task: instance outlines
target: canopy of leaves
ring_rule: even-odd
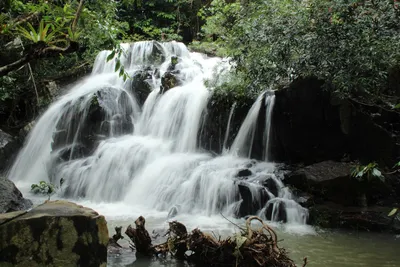
[[[221,47],[226,48],[224,52],[236,62],[238,72],[243,73],[245,87],[263,89],[267,86],[286,84],[297,77],[313,75],[325,80],[343,95],[377,95],[383,93],[392,93],[387,88],[389,72],[400,64],[400,25],[399,21],[400,9],[398,2],[391,0],[374,1],[369,0],[265,0],[242,1],[213,0],[210,6],[202,10],[202,14],[208,19],[203,29],[207,36],[217,36]]]

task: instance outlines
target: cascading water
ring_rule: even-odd
[[[92,74],[55,102],[37,122],[9,174],[9,178],[21,185],[46,180],[56,184],[64,180],[62,193],[64,197],[111,203],[122,202],[148,210],[167,211],[174,207],[180,214],[205,215],[216,215],[222,213],[231,216],[261,213],[264,218],[304,224],[308,213],[294,201],[289,191],[275,175],[275,164],[266,162],[258,162],[247,158],[254,128],[264,95],[260,96],[250,111],[238,134],[230,152],[214,157],[197,149],[197,136],[210,93],[203,83],[207,79],[211,79],[216,71],[224,68],[223,59],[210,58],[198,53],[190,53],[182,43],[159,43],[150,41],[122,45],[126,52],[121,58],[121,63],[133,79],[125,81],[114,72],[116,60],[105,62],[111,51],[100,52],[95,62]],[[268,105],[266,118],[270,121],[273,105],[273,96],[264,100]],[[271,129],[266,127],[265,132],[268,137]],[[266,136],[265,143],[267,147],[270,141]],[[171,89],[167,86],[172,80],[173,85]]]

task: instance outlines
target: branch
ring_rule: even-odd
[[[24,23],[32,20],[40,15],[40,13],[39,12],[36,12],[32,13],[21,19],[18,19],[10,24],[9,29],[12,29]]]
[[[28,54],[26,55],[20,59],[14,62],[4,66],[0,67],[0,77],[6,75],[13,70],[17,69],[23,66],[30,61],[29,55]]]
[[[75,32],[78,20],[79,20],[81,13],[83,8],[84,0],[80,0],[80,2],[77,10],[75,16],[74,20],[72,24],[71,30],[73,31],[71,32]]]
[[[8,73],[21,67],[33,60],[36,59],[53,57],[57,56],[61,54],[68,54],[77,51],[79,47],[78,43],[74,42],[70,42],[68,47],[63,48],[52,46],[48,47],[42,42],[40,42],[33,46],[31,50],[20,59],[14,62],[4,66],[0,66],[0,77],[8,74]]]

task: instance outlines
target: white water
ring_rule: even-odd
[[[110,51],[102,51],[96,59],[92,74],[59,99],[43,114],[30,134],[25,145],[8,176],[22,187],[44,180],[58,185],[61,179],[65,181],[60,192],[61,196],[88,203],[106,213],[109,207],[126,207],[115,212],[123,215],[144,214],[158,214],[164,217],[173,206],[178,212],[178,217],[188,214],[195,218],[220,218],[220,213],[234,218],[242,202],[237,184],[244,184],[250,189],[252,201],[261,203],[261,195],[267,195],[269,200],[258,212],[266,219],[266,210],[273,208],[271,219],[277,221],[283,219],[277,210],[283,204],[288,223],[304,224],[309,213],[294,201],[289,191],[275,174],[276,168],[274,163],[252,161],[245,157],[250,155],[255,126],[264,95],[260,96],[251,109],[231,149],[235,153],[226,153],[216,158],[197,149],[197,136],[210,93],[203,83],[224,67],[223,60],[219,58],[210,58],[198,53],[190,53],[183,44],[173,42],[162,44],[151,42],[140,42],[130,45],[122,45],[126,52],[120,61],[131,76],[145,68],[151,78],[147,81],[153,89],[143,106],[139,107],[131,81],[124,82],[114,71],[115,60],[105,63]],[[160,95],[161,76],[166,72],[172,55],[178,56],[177,75],[182,84]],[[96,100],[105,112],[98,126],[91,106],[96,106]],[[249,169],[252,173],[246,178],[238,179],[237,174],[241,169]],[[273,97],[269,101],[267,117],[270,121],[273,105]],[[261,184],[268,181],[275,187],[275,191],[264,188]],[[154,50],[159,50],[160,57],[154,58]],[[87,151],[87,142],[93,147],[94,151]],[[270,141],[266,136],[267,148]],[[269,135],[269,125],[265,132]]]
[[[274,95],[269,95],[265,97],[266,113],[266,122],[264,134],[264,145],[265,143],[264,150],[264,155],[263,157],[265,161],[270,161],[271,159],[270,151],[271,135],[272,115],[273,110],[275,102],[275,95],[273,94]]]

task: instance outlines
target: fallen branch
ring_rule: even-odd
[[[175,221],[169,223],[169,229],[167,233],[168,238],[166,242],[156,245],[152,245],[150,237],[145,227],[145,219],[141,216],[135,221],[136,229],[129,226],[125,233],[129,236],[133,243],[137,253],[147,256],[166,256],[170,254],[174,257],[180,259],[185,260],[189,262],[206,266],[241,266],[256,267],[263,266],[292,267],[296,266],[292,260],[288,258],[285,250],[278,247],[278,240],[277,235],[273,229],[262,221],[259,217],[253,216],[247,219],[246,224],[246,228],[242,228],[241,233],[225,239],[217,239],[196,229],[189,233],[183,224]],[[263,225],[260,229],[255,230],[251,229],[251,222],[255,220],[258,221]],[[303,267],[308,263],[305,257]]]

